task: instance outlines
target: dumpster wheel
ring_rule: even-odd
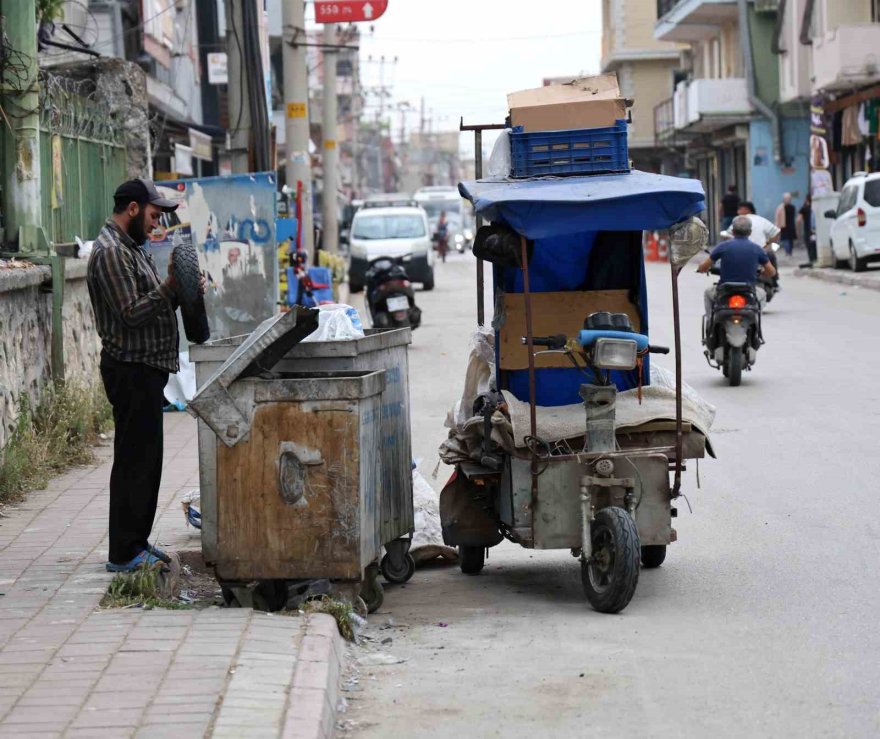
[[[411,554],[407,552],[401,562],[395,562],[390,553],[386,553],[382,558],[380,567],[383,576],[388,583],[403,584],[410,580],[415,571],[415,561]]]

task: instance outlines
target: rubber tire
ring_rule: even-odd
[[[379,580],[375,577],[369,577],[363,583],[360,593],[360,597],[365,604],[368,613],[372,613],[378,610],[382,605],[384,601],[384,590]]]
[[[200,296],[199,285],[201,275],[196,248],[189,244],[181,244],[173,249],[172,254],[174,279],[177,285],[177,294],[181,306],[194,304]]]
[[[394,564],[387,552],[383,557],[380,564],[380,569],[385,580],[390,583],[401,584],[408,582],[415,572],[415,562],[411,554],[406,553],[402,569],[394,569]]]
[[[850,256],[849,265],[852,271],[856,273],[865,271],[866,268],[866,264],[864,260],[857,257],[854,247],[851,243],[850,246]]]
[[[435,281],[433,268],[431,266],[429,277],[423,281],[423,291],[430,291],[434,289],[435,285]]]
[[[741,384],[743,365],[743,351],[742,347],[730,347],[728,359],[728,377],[730,386],[735,387]]]
[[[472,546],[459,546],[458,549],[460,569],[462,573],[469,575],[477,575],[482,571],[485,561],[485,548]]]
[[[600,589],[596,587],[590,575],[593,563],[581,562],[582,583],[586,597],[594,609],[603,613],[619,613],[629,604],[637,587],[640,569],[641,548],[636,524],[631,515],[622,508],[612,506],[601,509],[596,515],[591,528],[594,553],[600,549],[605,534],[609,533],[615,552],[610,568],[611,573],[608,583]]]
[[[647,545],[641,547],[641,559],[643,568],[652,569],[661,566],[666,558],[667,545]]]
[[[202,344],[210,339],[210,329],[202,294],[198,296],[194,303],[188,304],[181,303],[180,308],[185,334],[188,341],[197,344]]]
[[[262,610],[268,612],[280,611],[286,606],[288,598],[288,592],[286,580],[281,579],[273,579],[269,580],[262,580],[255,587],[253,593],[253,604],[255,610]]]
[[[834,250],[833,242],[829,242],[831,251],[832,259],[832,263],[833,269],[841,269],[849,267],[848,260],[842,260],[837,257]]]

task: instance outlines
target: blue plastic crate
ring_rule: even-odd
[[[512,178],[547,176],[580,175],[601,173],[626,172],[630,171],[627,140],[627,124],[625,120],[618,120],[613,127],[609,127],[526,133],[522,131],[522,127],[515,127],[510,135],[512,170]]]

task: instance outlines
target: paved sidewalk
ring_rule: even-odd
[[[109,449],[101,448],[99,467],[77,469],[53,481],[46,490],[31,493],[23,504],[6,510],[0,522],[0,705],[0,737],[53,736],[86,737],[315,737],[332,735],[341,644],[332,618],[320,615],[306,619],[264,614],[247,609],[157,610],[98,610],[98,605],[112,576],[106,573]],[[185,414],[166,415],[166,455],[155,539],[173,549],[199,549],[198,533],[185,527],[179,500],[181,493],[198,486],[195,422]]]
[[[864,272],[856,273],[848,269],[819,268],[805,269],[795,269],[793,273],[795,277],[803,277],[835,284],[872,290],[880,290],[880,269],[870,265]]]

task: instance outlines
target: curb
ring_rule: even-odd
[[[312,614],[307,617],[305,633],[301,642],[281,735],[283,739],[331,739],[335,736],[340,677],[344,655],[344,645],[334,618],[326,614]]]
[[[839,270],[834,270],[830,268],[814,268],[810,269],[794,269],[793,274],[797,278],[804,277],[823,282],[862,288],[876,291],[880,291],[880,279],[868,279],[860,278],[856,274]]]

